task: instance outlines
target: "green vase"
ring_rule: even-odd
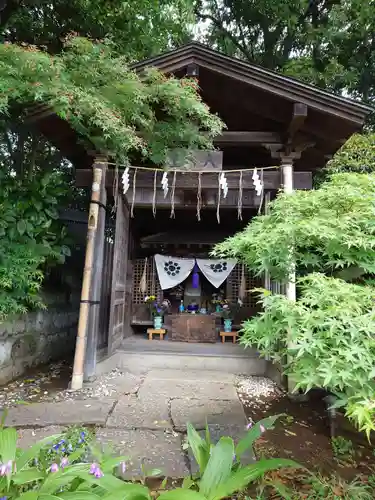
[[[232,319],[224,319],[224,331],[227,332],[231,332],[232,330]]]

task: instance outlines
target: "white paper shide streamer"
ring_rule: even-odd
[[[228,193],[228,186],[226,177],[223,171],[220,175],[219,182],[221,188],[223,193],[223,198],[226,198]]]
[[[122,175],[123,193],[124,195],[128,191],[130,186],[129,167],[126,167]]]
[[[257,196],[260,196],[263,190],[263,185],[256,168],[255,168],[253,172],[252,178],[255,189]]]
[[[164,197],[165,199],[168,193],[169,188],[168,181],[168,176],[167,172],[164,172],[162,177],[161,184],[164,193]]]

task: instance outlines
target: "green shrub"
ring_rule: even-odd
[[[347,414],[358,426],[368,434],[375,428],[375,385],[374,376],[375,342],[373,337],[375,329],[374,300],[374,288],[352,284],[339,279],[327,277],[321,274],[311,274],[299,281],[300,296],[298,302],[292,302],[282,295],[271,295],[268,291],[264,291],[261,300],[264,310],[257,316],[243,323],[241,342],[248,346],[257,346],[261,354],[281,363],[285,371],[297,384],[296,389],[300,388],[307,391],[314,387],[326,388],[336,394],[338,398],[337,406],[344,406]]]
[[[66,230],[58,219],[58,208],[67,190],[63,182],[63,177],[59,172],[45,173],[35,173],[30,179],[21,179],[0,171],[1,188],[0,195],[0,207],[1,211],[0,226],[0,320],[10,314],[27,312],[27,310],[44,307],[39,293],[43,282],[45,266],[64,262],[65,257],[70,255],[70,250],[66,245]]]
[[[296,262],[297,273],[322,272],[328,275],[336,275],[348,281],[363,274],[375,272],[375,227],[374,222],[375,174],[369,175],[350,173],[334,175],[318,189],[309,191],[297,191],[292,194],[281,194],[270,205],[270,214],[254,217],[247,228],[215,246],[213,253],[215,256],[237,258],[243,262],[254,272],[259,275],[267,271],[273,279],[285,281],[291,269],[291,259]],[[291,244],[294,248],[291,256]]]

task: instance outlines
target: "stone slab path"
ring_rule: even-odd
[[[186,437],[186,423],[191,421],[199,431],[208,423],[215,441],[223,435],[230,435],[236,440],[243,436],[247,422],[243,408],[234,385],[235,377],[227,374],[220,375],[216,372],[203,371],[153,370],[142,378],[131,375],[114,380],[117,389],[116,396],[73,400],[68,403],[37,403],[19,406],[9,409],[5,425],[18,427],[19,431],[19,444],[24,447],[50,435],[58,434],[72,424],[92,425],[96,427],[96,437],[105,447],[110,446],[115,453],[130,457],[129,474],[139,475],[142,462],[146,468],[158,468],[171,477],[181,477],[196,469],[193,459],[182,447]]]

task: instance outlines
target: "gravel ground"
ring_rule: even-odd
[[[243,405],[249,421],[253,422],[254,420],[251,416],[252,411],[256,412],[257,410],[262,409],[267,410],[272,407],[273,403],[283,397],[284,393],[271,379],[265,377],[247,376],[240,376],[236,378],[235,384],[238,394],[240,400]]]
[[[126,373],[116,369],[97,378],[95,382],[88,384],[80,391],[69,391],[68,386],[70,381],[71,367],[69,363],[62,361],[34,370],[30,370],[28,374],[5,385],[0,388],[0,408],[7,408],[21,404],[36,402],[66,401],[80,399],[100,399],[101,397],[116,396],[118,389],[115,382]]]

